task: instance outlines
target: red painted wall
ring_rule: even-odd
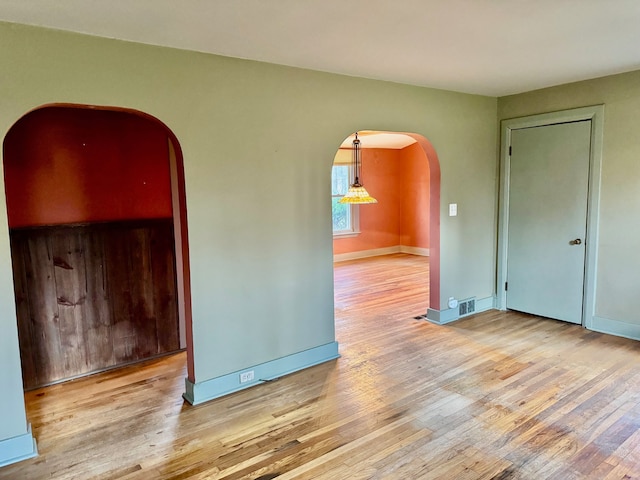
[[[429,175],[428,160],[421,146],[417,142],[401,150],[400,167],[400,181],[403,192],[401,196],[401,220],[400,245],[423,248],[429,248],[429,211],[430,207],[429,198],[430,191],[429,186],[430,179]]]
[[[6,136],[3,149],[6,198],[10,228],[29,226],[172,217],[170,173],[166,131],[162,125],[139,116],[124,112],[64,107],[48,107],[31,112],[17,122]]]
[[[369,193],[378,200],[377,204],[359,205],[360,217],[360,234],[354,237],[340,238],[334,239],[334,254],[348,253],[356,251],[387,247],[398,245],[400,224],[400,212],[398,198],[397,180],[399,175],[398,150],[386,149],[364,149],[362,153],[362,180]]]
[[[425,248],[429,248],[429,175],[428,160],[420,145],[416,143],[401,150],[393,149],[362,149],[363,182],[370,194],[378,200],[378,204],[360,205],[360,234],[353,237],[335,238],[333,242],[334,254],[349,253],[401,245]]]

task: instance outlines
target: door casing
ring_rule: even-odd
[[[598,227],[602,157],[604,110],[604,105],[598,105],[505,120],[501,122],[500,192],[499,198],[496,305],[499,310],[506,310],[506,292],[505,287],[507,272],[508,246],[508,235],[510,167],[509,149],[512,131],[521,128],[533,127],[585,120],[591,120],[591,143],[589,181],[587,204],[587,219],[583,305],[582,325],[587,328],[591,328],[595,311],[595,289],[597,257]]]

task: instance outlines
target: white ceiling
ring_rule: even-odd
[[[263,61],[349,75],[493,96],[501,96],[574,81],[640,69],[640,0],[180,0],[0,0],[0,20],[43,26],[100,36]]]
[[[361,143],[361,148],[366,149],[378,148],[389,149],[402,149],[417,142],[415,139],[407,135],[400,133],[392,133],[372,131],[359,131],[358,136]],[[338,148],[343,149],[352,149],[353,147],[354,134],[349,135]]]

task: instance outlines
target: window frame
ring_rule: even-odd
[[[333,194],[333,187],[331,196],[332,202],[332,230],[334,238],[343,238],[354,237],[360,234],[359,221],[359,205],[355,204],[348,204],[350,216],[350,228],[343,230],[333,230],[333,198],[341,198],[345,195]],[[341,167],[348,168],[348,188],[353,182],[353,170],[350,164],[335,163],[332,167],[332,173],[331,177],[333,186],[333,172],[336,167]]]

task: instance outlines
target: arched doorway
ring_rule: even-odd
[[[388,202],[407,203],[416,202],[420,196],[419,189],[428,196],[428,215],[419,215],[414,206],[412,228],[415,230],[415,223],[426,222],[421,229],[422,233],[408,233],[405,237],[413,236],[412,245],[404,245],[402,232],[398,232],[398,222],[391,226],[397,233],[388,232],[388,227],[384,221],[369,221],[371,232],[365,232],[357,226],[362,226],[360,215],[354,212],[356,226],[339,237],[334,236],[334,259],[347,260],[404,251],[422,254],[426,250],[429,260],[428,274],[429,278],[428,308],[440,310],[440,170],[438,157],[431,143],[423,136],[415,133],[370,131],[359,131],[359,137],[362,143],[363,152],[362,157],[363,182],[369,190],[369,180],[375,181],[377,176]],[[395,186],[389,187],[387,179],[399,174],[388,169],[397,168],[401,159],[410,161],[404,163],[411,171],[403,183],[408,189],[399,192]],[[344,140],[334,160],[334,165],[350,166],[352,135]],[[389,213],[390,208],[382,205],[363,205],[370,217],[377,216],[372,212],[381,207],[387,211],[380,216],[393,217],[394,213]],[[368,149],[375,158],[368,167],[367,163]],[[425,236],[425,231],[428,238],[426,242],[415,237]],[[375,186],[369,192],[375,197]],[[426,309],[420,314],[426,319]],[[421,240],[426,248],[419,246]],[[401,176],[408,172],[399,172]],[[332,193],[336,191],[332,184]],[[378,168],[379,172],[371,171]]]
[[[181,150],[175,135],[157,119],[133,110],[57,104],[44,106],[27,113],[12,126],[3,142],[4,170],[22,363],[25,388],[32,388],[187,348],[191,366],[191,332],[186,214]]]

